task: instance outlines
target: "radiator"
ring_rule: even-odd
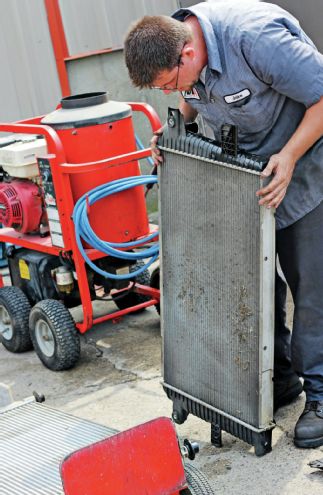
[[[116,431],[101,425],[69,415],[36,402],[25,402],[18,406],[10,407],[0,412],[0,495],[63,495],[63,489],[59,471],[60,463],[67,455],[78,449],[103,439],[116,433]]]
[[[161,258],[161,318],[163,345],[163,386],[168,396],[173,402],[173,419],[181,424],[190,413],[211,423],[211,442],[221,446],[221,430],[225,431],[255,446],[255,453],[260,456],[270,451],[273,420],[274,277],[275,253],[274,211],[258,205],[256,191],[263,185],[260,173],[265,164],[260,159],[237,153],[225,141],[221,148],[212,141],[186,132],[177,111],[169,111],[168,128],[159,142],[165,163],[159,168],[159,195]]]

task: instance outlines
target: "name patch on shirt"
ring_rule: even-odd
[[[198,92],[196,88],[194,88],[190,91],[183,91],[182,93],[182,97],[183,95],[184,99],[193,99],[200,100],[200,97]]]
[[[237,102],[242,100],[250,96],[251,94],[250,90],[246,88],[234,94],[224,96],[224,98],[225,102],[229,104]]]

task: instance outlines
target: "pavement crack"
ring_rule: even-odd
[[[133,370],[118,363],[114,363],[113,361],[109,360],[109,362],[113,365],[116,370],[133,376],[137,379],[139,379],[143,381],[150,381],[161,377],[161,373],[152,373],[148,371]]]

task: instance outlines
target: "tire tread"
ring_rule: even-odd
[[[45,366],[54,371],[60,371],[72,368],[78,360],[80,355],[80,338],[73,319],[67,308],[59,301],[51,299],[41,301],[35,305],[30,314],[30,323],[31,337],[38,356]],[[56,347],[54,357],[50,359],[43,355],[38,345],[34,332],[35,323],[39,318],[44,318],[50,326],[55,336]]]
[[[118,308],[121,310],[125,309],[129,307],[137,305],[150,300],[152,297],[132,292],[119,299],[115,299],[114,301]],[[142,285],[150,286],[150,277],[149,270],[147,269],[133,279],[136,282]],[[144,262],[140,260],[134,265],[130,266],[130,273],[140,268],[144,265]],[[144,310],[139,310],[135,312],[140,312]]]
[[[31,350],[33,346],[32,343],[29,332],[29,327],[28,323],[31,306],[27,297],[20,288],[13,286],[5,286],[0,289],[0,301],[7,309],[12,321],[13,330],[14,334],[12,339],[8,341],[1,336],[1,341],[5,348],[10,351],[15,353],[19,353]]]
[[[186,462],[184,469],[185,469],[186,478],[189,489],[181,491],[182,495],[214,495],[214,491],[213,491],[207,478],[202,471],[193,465]]]

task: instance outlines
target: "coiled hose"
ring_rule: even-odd
[[[158,257],[159,253],[159,243],[157,242],[147,248],[134,253],[125,251],[123,249],[133,249],[142,245],[148,243],[157,237],[158,233],[153,233],[136,241],[121,243],[116,243],[104,241],[97,236],[91,227],[88,217],[88,207],[103,198],[124,191],[133,187],[140,186],[147,184],[153,184],[157,182],[157,177],[152,175],[144,175],[140,176],[128,177],[112,181],[97,187],[83,195],[77,202],[74,208],[73,215],[77,245],[86,263],[96,272],[106,278],[121,280],[131,279],[138,275],[148,268]],[[128,274],[117,275],[104,271],[94,264],[88,257],[82,244],[82,239],[94,248],[108,255],[122,259],[129,260],[135,260],[150,259],[146,264],[135,271]]]

